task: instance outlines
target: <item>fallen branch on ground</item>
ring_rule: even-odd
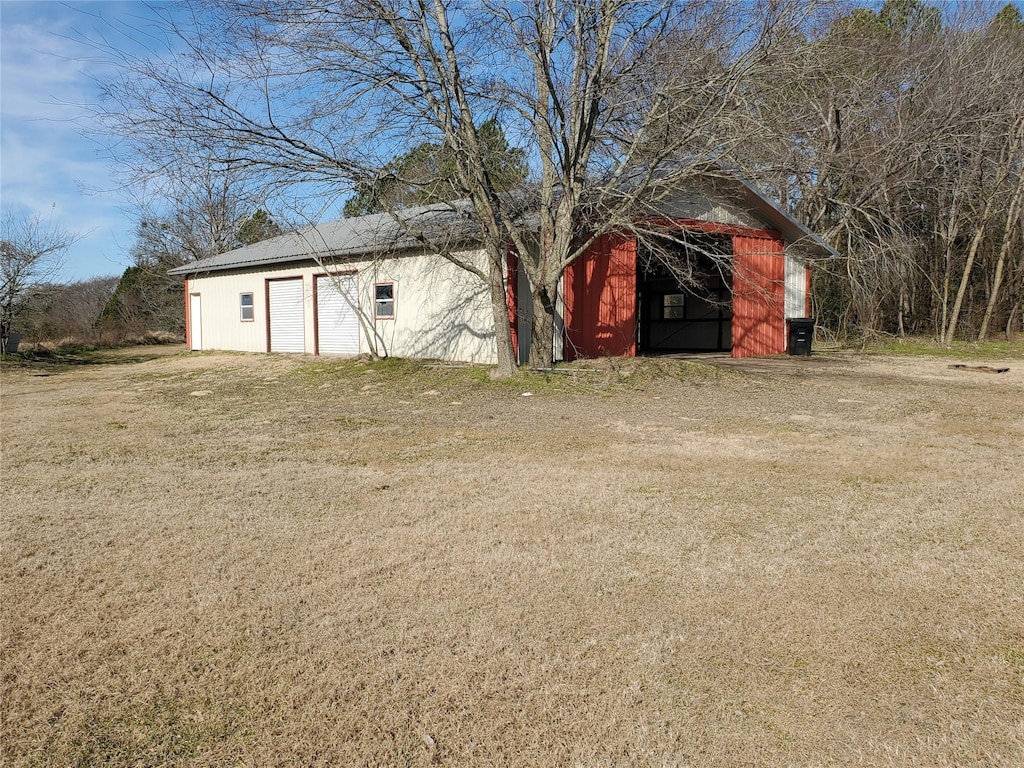
[[[947,367],[951,369],[959,369],[998,374],[1000,373],[1004,373],[1010,370],[1008,367],[1002,368],[996,368],[989,366],[982,365],[978,366],[971,366],[964,364],[951,364]]]

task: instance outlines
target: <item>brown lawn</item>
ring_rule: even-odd
[[[398,363],[314,362],[288,357],[133,350],[84,364],[6,366],[2,374],[2,764],[13,766],[141,765],[1014,766],[1024,765],[1024,359],[1009,360],[1005,375],[949,369],[950,359],[827,354],[720,367],[681,361],[603,361],[592,370],[492,383],[477,371]]]

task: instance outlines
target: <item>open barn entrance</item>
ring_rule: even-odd
[[[732,349],[732,310],[730,258],[732,251],[732,237],[711,234],[693,233],[686,236],[686,244],[675,243],[658,253],[648,248],[640,247],[637,260],[638,350],[641,354],[681,352],[724,352]]]

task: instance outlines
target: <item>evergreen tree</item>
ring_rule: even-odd
[[[346,202],[343,211],[345,217],[360,216],[404,207],[454,201],[466,195],[457,177],[457,166],[454,156],[455,150],[450,145],[431,142],[423,142],[390,162],[377,178],[358,187],[355,195]],[[496,191],[507,191],[522,185],[526,179],[527,169],[523,150],[511,147],[498,120],[491,118],[477,128],[477,136],[484,150],[486,168]]]

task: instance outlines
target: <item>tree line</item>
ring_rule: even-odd
[[[928,334],[942,343],[958,339],[984,340],[998,329],[1007,334],[1019,329],[1024,289],[1024,232],[1022,228],[1024,145],[1024,23],[1019,8],[1009,3],[988,17],[985,3],[941,8],[916,0],[889,0],[877,10],[857,8],[833,20],[821,36],[796,40],[788,56],[793,65],[780,75],[783,87],[763,89],[776,98],[765,103],[776,128],[748,151],[766,169],[778,163],[776,174],[767,173],[763,182],[814,230],[822,234],[843,256],[841,261],[822,265],[815,287],[816,312],[823,323],[839,334]]]
[[[12,332],[20,341],[116,344],[151,340],[164,341],[183,339],[185,326],[181,279],[166,274],[172,268],[281,234],[281,226],[229,179],[207,175],[176,181],[170,205],[139,207],[134,240],[128,255],[133,263],[119,276],[105,276],[70,282],[60,280],[66,252],[79,238],[54,221],[40,217],[17,218],[11,210],[4,215],[0,245],[0,337],[5,351]]]

